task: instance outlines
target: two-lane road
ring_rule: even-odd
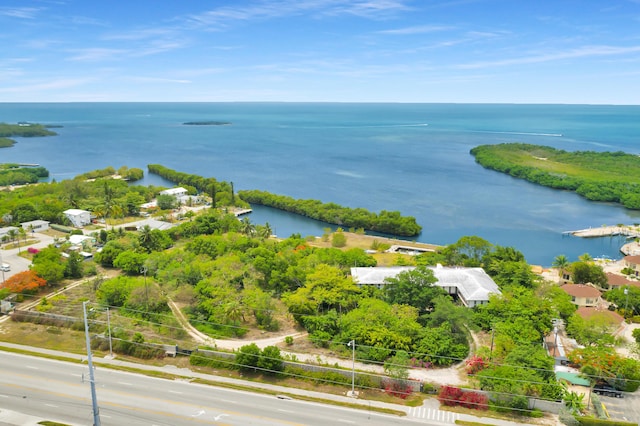
[[[411,423],[410,419],[361,410],[357,410],[293,400],[279,399],[275,397],[196,384],[185,381],[173,381],[99,368],[95,371],[98,403],[102,425],[180,425],[184,424],[267,425],[324,425],[331,424],[354,425],[398,425]],[[0,352],[0,407],[48,419],[83,425],[92,424],[92,415],[87,366],[8,353]],[[421,425],[430,425],[422,419]]]

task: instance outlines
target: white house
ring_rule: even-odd
[[[29,232],[40,232],[48,230],[50,222],[49,221],[41,220],[32,220],[34,221],[30,221],[21,223],[22,228],[26,231]]]
[[[188,192],[185,188],[179,187],[174,187],[176,188],[171,188],[160,192],[161,195],[170,195],[176,198],[176,199],[180,199],[181,197],[186,196]]]
[[[74,227],[82,227],[91,223],[91,214],[89,211],[78,209],[69,209],[63,212],[63,213],[68,219]]]
[[[465,306],[472,307],[487,303],[491,294],[502,294],[496,284],[485,272],[482,268],[443,267],[439,265],[435,267],[430,267],[438,281],[434,283],[452,295],[456,295]],[[355,267],[350,269],[352,277],[357,286],[373,285],[380,289],[386,284],[385,279],[395,277],[400,273],[412,270],[416,267]]]
[[[18,228],[14,226],[9,226],[7,227],[0,228],[0,239],[8,238],[8,235],[11,230],[16,231],[17,234]]]

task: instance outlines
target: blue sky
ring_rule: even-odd
[[[0,8],[0,102],[153,101],[466,102],[640,104],[640,0],[239,0],[235,1],[171,0],[96,1],[82,0],[2,0]]]

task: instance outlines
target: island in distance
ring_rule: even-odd
[[[231,122],[219,121],[192,121],[188,122],[184,122],[183,125],[189,125],[208,126],[213,126],[228,125],[232,124]]]

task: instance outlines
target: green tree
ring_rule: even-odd
[[[387,360],[384,364],[384,368],[385,374],[394,379],[405,380],[409,378],[409,370],[411,363],[409,354],[405,351],[400,350],[396,352],[396,354]]]
[[[82,265],[83,259],[76,251],[71,251],[67,260],[65,266],[64,276],[72,278],[78,278],[82,277]]]
[[[115,258],[113,262],[113,266],[122,269],[126,273],[130,275],[139,275],[145,262],[147,258],[147,255],[143,253],[138,253],[131,250],[127,250],[122,252]]]
[[[267,374],[275,374],[279,372],[284,370],[284,365],[282,356],[280,350],[277,346],[266,346],[263,350],[259,359],[257,363],[257,367],[263,370]]]
[[[559,278],[564,276],[567,269],[569,268],[570,262],[566,255],[562,254],[555,257],[552,263],[552,266],[558,269],[558,274]]]
[[[252,344],[242,346],[236,354],[235,359],[236,364],[239,369],[247,371],[255,371],[258,367],[260,361],[261,353],[261,349],[254,343],[250,343]]]
[[[591,283],[604,288],[608,288],[608,280],[604,272],[603,268],[599,265],[588,262],[573,262],[570,267],[573,283],[580,284]]]
[[[594,345],[613,345],[616,338],[612,334],[618,326],[614,320],[604,313],[595,313],[587,319],[582,318],[578,313],[574,313],[569,319],[567,326],[567,333],[574,338],[579,344],[587,346]]]
[[[170,210],[176,207],[176,198],[168,194],[159,194],[156,198],[156,202],[159,209],[164,210]]]
[[[395,277],[385,279],[384,289],[385,300],[391,304],[403,304],[416,307],[421,312],[431,311],[434,306],[434,299],[447,293],[443,289],[433,285],[438,281],[431,269],[424,267],[418,267],[414,269],[402,272]]]
[[[570,392],[566,392],[563,401],[566,407],[574,414],[579,414],[583,413],[586,408],[586,405],[584,401],[584,394],[575,392],[571,390]]]
[[[332,247],[341,248],[346,246],[347,240],[347,239],[344,233],[341,229],[339,229],[334,233],[332,234],[331,243]]]

